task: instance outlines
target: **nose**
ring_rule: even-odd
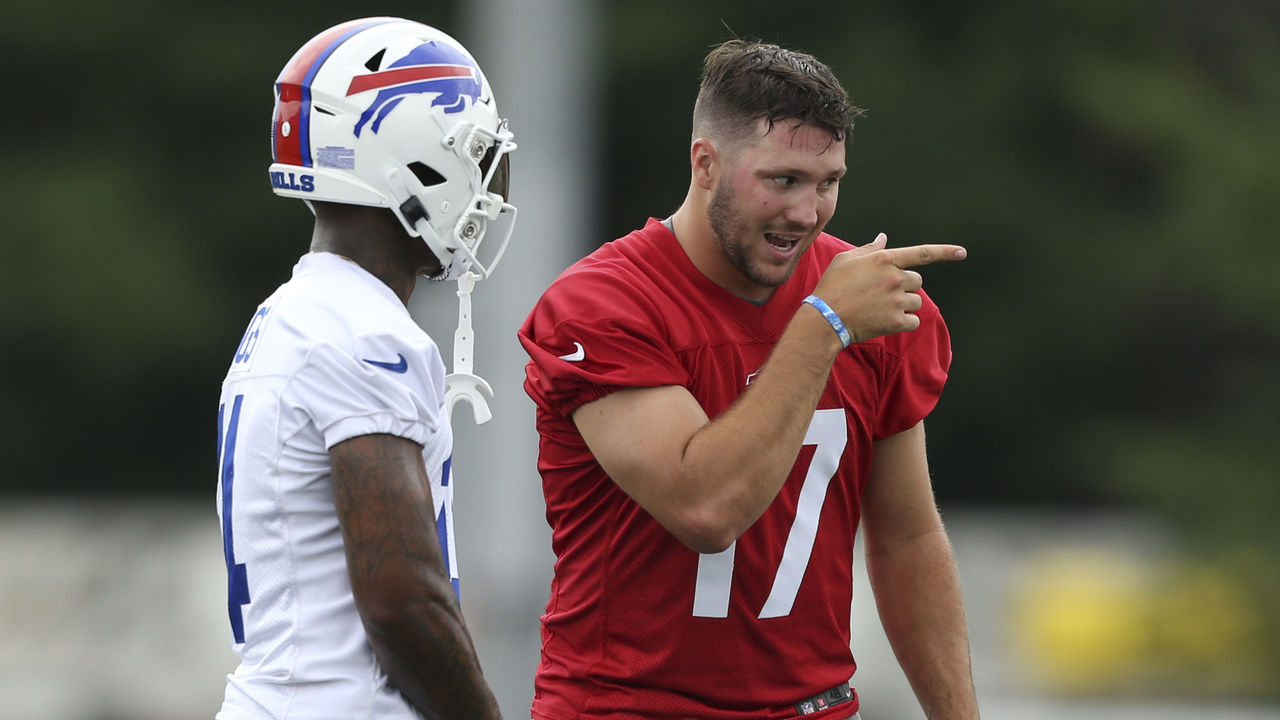
[[[819,223],[819,215],[822,199],[816,191],[796,193],[787,207],[783,217],[788,224],[796,228],[811,229]]]

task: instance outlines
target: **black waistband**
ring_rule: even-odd
[[[818,694],[795,703],[795,710],[801,715],[807,715],[816,713],[837,705],[852,702],[854,694],[848,684],[842,684]]]

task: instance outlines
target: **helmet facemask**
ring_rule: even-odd
[[[404,199],[393,209],[411,234],[420,236],[440,261],[443,269],[432,280],[453,279],[469,271],[481,279],[488,277],[501,259],[511,236],[517,209],[509,203],[509,153],[517,147],[505,121],[501,121],[495,131],[469,123],[456,123],[439,141],[467,182],[454,188],[436,168],[421,162],[411,162],[405,168],[407,174],[395,173],[404,186]],[[481,247],[487,237],[490,241],[482,254]],[[432,208],[438,213],[439,220],[433,219]]]

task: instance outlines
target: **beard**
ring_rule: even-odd
[[[753,284],[766,287],[779,287],[792,275],[802,253],[797,253],[779,277],[778,272],[768,273],[764,264],[751,258],[752,242],[750,236],[754,235],[740,211],[734,206],[735,192],[732,186],[721,179],[713,192],[707,211],[707,219],[719,246],[731,267]]]

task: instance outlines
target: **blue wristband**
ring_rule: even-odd
[[[824,300],[812,294],[805,298],[803,302],[811,305],[817,309],[826,319],[839,337],[843,346],[847,348],[852,341],[851,335],[839,317]]]

